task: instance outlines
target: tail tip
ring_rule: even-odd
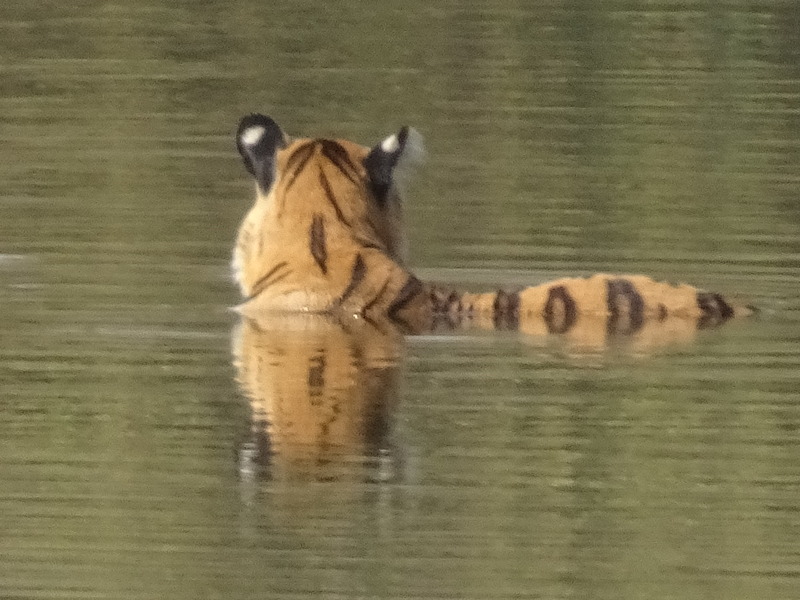
[[[746,304],[742,305],[734,305],[734,316],[738,318],[741,317],[746,317],[755,316],[760,313],[760,309],[756,306],[752,304]]]

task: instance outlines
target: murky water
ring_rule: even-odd
[[[541,2],[415,2],[366,9],[362,3],[247,2],[32,3],[6,0],[0,9],[0,591],[4,598],[800,598],[800,135],[800,13],[793,2]],[[516,284],[599,270],[640,271],[737,295],[761,306],[760,318],[665,344],[601,344],[483,332],[403,338],[389,331],[300,322],[239,324],[227,308],[238,300],[226,268],[236,226],[251,200],[251,187],[235,153],[232,136],[240,115],[255,110],[272,114],[291,134],[343,136],[371,144],[408,122],[426,134],[430,156],[408,203],[413,265],[426,278],[482,284]]]

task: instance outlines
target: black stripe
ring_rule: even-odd
[[[447,292],[435,286],[432,286],[429,291],[429,294],[432,305],[432,310],[436,313],[444,312],[446,304]]]
[[[362,314],[366,315],[381,298],[384,294],[390,282],[388,277],[378,292],[373,298],[370,302],[369,302],[363,307]]]
[[[343,304],[352,294],[365,277],[366,273],[366,266],[361,255],[359,253],[356,257],[352,270],[350,281],[342,294],[336,303],[339,305]]]
[[[398,313],[422,291],[424,287],[421,281],[412,275],[407,280],[403,286],[398,292],[393,303],[389,307],[387,313],[390,319],[397,320]]]
[[[550,334],[561,334],[567,332],[574,324],[577,317],[576,303],[567,290],[565,286],[559,285],[551,288],[548,295],[548,299],[545,306],[543,316]]]
[[[320,171],[319,178],[320,183],[325,193],[326,197],[333,207],[338,220],[348,227],[350,227],[350,224],[345,217],[337,201],[334,193],[324,172]]]
[[[311,226],[309,232],[309,248],[313,257],[323,273],[327,275],[327,254],[324,219],[321,215],[317,213],[313,217]]]
[[[609,314],[606,331],[610,334],[633,334],[643,326],[644,320],[644,302],[641,295],[629,280],[623,279],[607,280],[607,306]]]
[[[706,292],[698,292],[696,298],[698,307],[701,311],[701,315],[697,325],[698,329],[702,329],[713,326],[717,323],[713,316],[713,308],[710,300],[710,294]]]
[[[461,296],[457,292],[437,287],[430,287],[427,294],[430,302],[433,315],[433,328],[441,326],[449,330],[458,327],[461,320],[460,312],[462,308]],[[472,311],[470,306],[470,315]]]
[[[663,303],[659,303],[658,314],[658,320],[659,322],[663,322],[668,316],[668,311],[666,307]]]
[[[460,297],[458,296],[457,292],[436,287],[432,287],[430,290],[429,295],[432,305],[432,310],[436,313],[444,314],[449,312],[454,303],[459,301]]]
[[[717,303],[720,313],[722,320],[726,321],[734,316],[734,310],[725,300],[720,294],[714,293],[713,295]]]
[[[269,280],[282,269],[288,266],[287,261],[281,261],[272,268],[272,269],[259,279],[256,282],[252,287],[252,292],[249,298],[252,298],[264,291],[268,287],[287,277],[292,272],[290,270],[278,276],[276,279]]]
[[[517,329],[519,324],[519,313],[520,297],[518,292],[507,292],[503,290],[499,290],[496,294],[493,306],[493,320],[495,328],[500,329]]]
[[[364,237],[354,233],[354,239],[362,249],[374,249],[383,252],[385,250],[374,242],[364,238]]]
[[[697,304],[702,314],[698,322],[698,328],[703,329],[720,325],[735,315],[733,309],[720,294],[709,292],[697,292]]]
[[[357,174],[357,170],[350,158],[346,150],[337,142],[333,140],[323,139],[319,140],[322,154],[331,161],[344,176],[356,185],[362,184]]]
[[[297,149],[289,158],[284,169],[284,173],[291,173],[284,187],[284,191],[287,191],[294,183],[300,173],[314,154],[315,150],[315,144],[310,142]]]

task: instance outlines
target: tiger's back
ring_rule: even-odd
[[[371,149],[345,140],[317,139],[289,139],[272,119],[261,115],[250,115],[241,120],[237,136],[238,149],[256,184],[256,201],[241,225],[234,252],[233,270],[246,301],[239,309],[247,315],[267,311],[306,312],[361,316],[381,320],[387,318],[413,331],[425,331],[442,324],[449,327],[513,328],[533,333],[566,333],[583,313],[604,318],[608,333],[635,333],[648,322],[679,318],[695,320],[697,328],[720,324],[735,316],[750,313],[748,308],[734,306],[721,296],[686,285],[676,286],[642,276],[596,275],[591,277],[564,279],[518,290],[468,293],[423,283],[405,267],[406,248],[401,183],[409,164],[415,162],[421,150],[421,137],[407,126]]]

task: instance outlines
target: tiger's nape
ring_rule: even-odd
[[[442,326],[517,329],[532,334],[567,333],[584,314],[603,320],[608,334],[637,334],[647,323],[681,319],[692,321],[697,329],[719,325],[734,317],[750,314],[751,308],[734,306],[720,295],[685,285],[672,285],[639,275],[596,275],[586,278],[563,279],[515,291],[468,293],[424,284],[406,268],[402,194],[402,177],[422,153],[421,136],[407,126],[370,149],[346,140],[289,138],[271,118],[254,113],[241,119],[237,134],[237,146],[246,167],[255,180],[256,200],[240,227],[233,257],[234,275],[246,300],[238,309],[247,316],[267,312],[304,312],[359,316],[380,321],[387,318],[414,333]]]

